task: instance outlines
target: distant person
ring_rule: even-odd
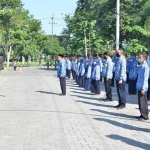
[[[137,76],[137,66],[136,57],[135,56],[131,56],[129,61],[130,61],[128,68],[129,75],[128,84],[128,93],[131,94],[136,94],[137,92],[136,88]]]
[[[117,60],[116,51],[115,49],[112,50],[113,54],[112,58],[113,66],[113,73],[111,86],[114,87],[115,83],[114,85],[115,79],[115,65]]]
[[[113,70],[113,65],[112,60],[109,55],[108,52],[105,52],[104,55],[104,59],[106,60],[103,68],[103,72],[102,70],[103,74],[102,75],[104,79],[105,90],[106,94],[106,99],[102,99],[106,102],[112,101],[112,91],[111,87]]]
[[[15,70],[16,72],[17,66],[17,61],[13,61],[14,72]]]
[[[79,74],[79,87],[84,87],[84,81],[85,67],[85,59],[83,57],[80,61]]]
[[[138,67],[138,77],[136,87],[138,91],[138,101],[140,113],[141,115],[139,117],[135,117],[137,118],[141,121],[142,120],[147,120],[149,119],[148,114],[149,114],[148,107],[147,97],[148,85],[149,71],[149,67],[146,62],[147,58],[147,54],[146,53],[142,53],[140,56],[139,61],[138,59],[140,65]]]
[[[70,59],[66,58],[67,71],[66,69],[67,73],[67,76],[70,80],[71,74],[71,63]]]
[[[91,93],[95,93],[97,95],[101,94],[100,93],[100,63],[98,59],[94,59],[92,71],[91,78],[92,79],[91,84]]]
[[[126,93],[125,89],[126,75],[126,60],[124,56],[124,50],[122,49],[120,49],[116,51],[116,55],[118,58],[116,62],[115,75],[116,84],[118,97],[119,98],[118,103],[117,107],[116,105],[115,108],[120,109],[122,109],[126,107]]]
[[[150,73],[149,74],[148,85],[147,98],[147,100],[150,100]],[[148,56],[146,61],[149,67],[150,69],[150,63],[149,54],[148,52],[145,52],[147,55]],[[150,71],[150,70],[149,68],[149,73]]]
[[[59,63],[58,64],[57,76],[59,77],[61,89],[62,93],[61,92],[60,96],[65,96],[66,94],[66,62],[64,58],[63,60],[63,54],[62,56],[61,54],[57,56],[57,59]]]

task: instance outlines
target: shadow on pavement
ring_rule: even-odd
[[[45,67],[43,68],[37,68],[40,70],[53,71],[57,71],[56,70],[55,68],[49,68],[49,70],[46,69],[48,68]]]
[[[101,121],[106,122],[118,127],[131,130],[139,131],[146,132],[150,132],[150,129],[142,128],[130,125],[122,123],[112,120],[104,118],[92,118],[99,121]]]
[[[71,92],[79,94],[90,95],[95,95],[91,93],[85,93],[88,91],[84,90],[84,92],[73,91],[69,91]]]
[[[75,102],[78,102],[91,105],[104,107],[108,107],[112,108],[114,106],[100,104],[96,103],[94,103],[83,101],[78,100]],[[91,110],[92,110],[92,109],[91,108]]]
[[[39,93],[48,94],[59,95],[59,93],[50,92],[44,91],[35,91]]]
[[[106,114],[113,116],[124,117],[124,118],[128,118],[132,119],[130,118],[135,119],[135,116],[133,116],[125,114],[121,114],[120,112],[118,113],[106,111],[98,109],[91,109],[89,110],[95,111]]]
[[[4,95],[0,95],[0,97],[6,97]]]
[[[71,88],[69,89],[81,91],[86,91],[84,89],[80,89],[80,87],[75,86],[78,88]]]
[[[79,98],[90,100],[100,100],[98,98],[88,97],[75,95],[71,95],[71,96],[75,96]],[[92,94],[91,95],[92,97]]]
[[[106,136],[114,140],[119,140],[129,145],[140,148],[146,150],[150,150],[150,144],[145,143],[137,141],[134,140],[129,138],[114,134],[110,134],[112,135],[108,135]]]

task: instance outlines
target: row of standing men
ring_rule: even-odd
[[[66,69],[66,77],[70,78],[71,72],[73,78],[79,86],[79,87],[83,87],[85,90],[89,90],[93,93],[98,95],[101,93],[100,88],[100,80],[101,82],[103,77],[104,79],[104,84],[105,86],[106,98],[102,100],[106,101],[104,102],[112,101],[112,87],[114,86],[114,82],[116,81],[116,85],[118,97],[118,105],[114,108],[121,109],[122,109],[126,107],[126,94],[125,87],[126,81],[128,84],[128,93],[131,94],[136,94],[137,90],[138,92],[138,99],[139,107],[141,115],[137,117],[140,120],[144,119],[145,120],[149,119],[148,118],[148,106],[147,102],[148,94],[147,95],[148,88],[149,70],[148,61],[147,57],[148,57],[146,53],[142,53],[137,59],[135,56],[131,56],[130,58],[126,60],[124,56],[124,52],[123,49],[116,50],[118,51],[113,50],[113,55],[114,56],[110,57],[108,52],[105,52],[102,57],[103,58],[95,58],[95,59],[91,57],[90,58],[84,57],[86,58],[78,58],[74,57],[70,60],[66,58],[62,60],[64,61],[59,62],[58,69],[58,73],[63,63],[64,69],[65,71]],[[65,95],[67,93],[63,93],[63,90],[61,95]],[[64,89],[63,88],[61,84],[61,89]]]

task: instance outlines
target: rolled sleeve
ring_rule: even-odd
[[[106,77],[110,79],[112,78],[112,70],[113,66],[112,68],[112,63],[109,61],[108,60],[108,65]]]
[[[120,79],[124,79],[126,75],[126,61],[124,60],[122,60],[121,69],[120,75]]]
[[[144,90],[146,92],[148,89],[148,84],[149,72],[149,68],[145,68],[144,73],[143,71],[144,75],[143,83],[142,90]]]
[[[100,79],[100,66],[96,66],[96,78],[99,79]]]

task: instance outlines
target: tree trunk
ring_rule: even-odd
[[[7,69],[9,66],[10,54],[10,52],[8,52],[7,55]]]
[[[148,35],[148,52],[150,52],[150,37]]]
[[[12,45],[10,45],[9,49],[6,54],[7,56],[7,68],[9,67],[10,61],[9,63],[10,59],[10,55],[12,50]]]

